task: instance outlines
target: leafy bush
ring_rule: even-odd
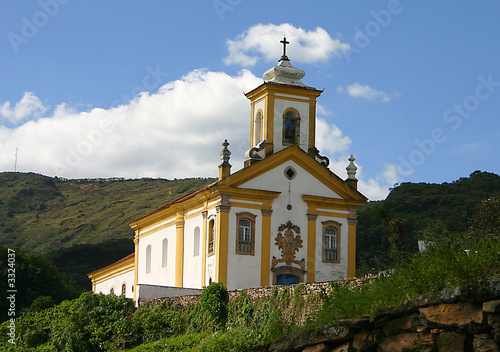
[[[201,296],[201,305],[203,309],[209,313],[219,327],[223,328],[225,326],[228,312],[227,313],[228,294],[225,285],[222,283],[212,283],[207,287],[205,288]]]

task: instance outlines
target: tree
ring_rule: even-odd
[[[486,237],[498,237],[500,234],[500,197],[496,196],[493,196],[479,203],[477,211],[473,219],[472,231],[481,236]]]
[[[60,273],[54,264],[42,254],[26,253],[19,249],[9,249],[5,247],[0,247],[0,257],[1,273],[0,290],[7,293],[7,290],[16,290],[15,295],[15,316],[19,317],[22,312],[29,308],[36,299],[40,296],[46,296],[50,297],[57,303],[67,299],[78,297],[79,291],[75,283],[64,275]],[[8,309],[9,301],[5,299],[0,301],[1,321],[8,320]],[[13,279],[13,281],[8,281],[8,278]]]
[[[395,261],[400,261],[406,257],[407,255],[405,248],[405,244],[407,232],[410,226],[409,221],[405,218],[398,217],[398,218],[391,220],[389,224],[392,234],[392,236],[388,239],[391,246],[391,256]]]

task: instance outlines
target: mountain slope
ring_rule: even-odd
[[[127,223],[193,190],[215,181],[203,178],[179,180],[149,179],[126,180],[122,179],[97,179],[69,180],[48,177],[31,173],[6,173],[0,173],[0,245],[22,248],[27,251],[44,252],[79,244],[93,244],[108,240],[124,238],[132,239],[134,234]]]

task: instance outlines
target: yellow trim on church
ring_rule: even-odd
[[[270,270],[270,264],[271,258],[270,254],[271,244],[271,216],[272,210],[270,208],[262,209],[262,232],[261,255],[261,273],[260,286],[269,286]]]
[[[87,276],[92,280],[93,290],[95,290],[95,286],[100,283],[107,280],[131,271],[135,269],[135,262],[136,256],[133,254],[112,264],[88,274]]]
[[[307,249],[307,283],[311,283],[315,282],[315,270],[316,264],[315,266],[316,258],[316,218],[318,217],[313,214],[308,214],[308,218]]]
[[[177,216],[175,225],[176,227],[176,245],[175,268],[175,287],[183,287],[184,263],[184,219],[183,212],[177,212]]]
[[[356,276],[356,225],[354,224],[349,224],[348,227],[348,255],[347,272],[347,276],[348,278],[352,278]]]

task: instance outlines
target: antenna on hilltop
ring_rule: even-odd
[[[17,172],[17,167],[18,151],[18,147],[16,147],[15,158],[15,163],[14,172]]]

